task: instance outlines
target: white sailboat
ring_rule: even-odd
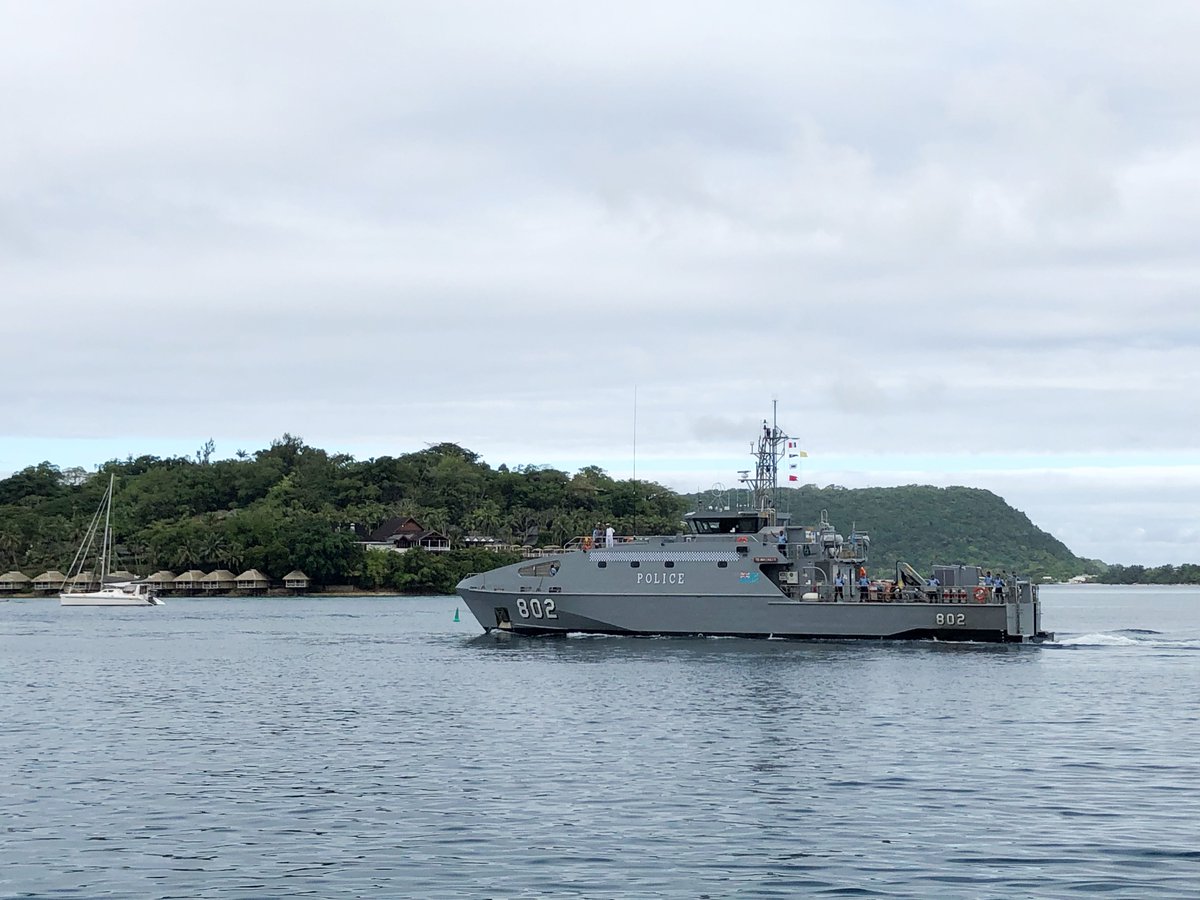
[[[149,584],[135,581],[118,581],[110,578],[114,553],[111,525],[111,508],[115,477],[110,473],[110,483],[90,524],[68,573],[64,589],[59,595],[61,606],[147,606],[162,605],[163,601],[157,597]],[[85,572],[85,566],[94,566]]]

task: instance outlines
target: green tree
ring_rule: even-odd
[[[29,500],[36,502],[63,496],[69,491],[63,482],[62,475],[58,467],[48,462],[43,462],[35,466],[28,467],[12,475],[0,482],[0,506],[20,503]]]

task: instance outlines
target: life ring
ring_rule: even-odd
[[[736,538],[736,543],[742,544],[744,543],[748,543],[748,538],[745,536],[740,536]]]
[[[982,586],[974,587],[973,595],[975,602],[980,603],[986,602],[987,596],[987,589]]]

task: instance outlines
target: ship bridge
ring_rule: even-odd
[[[706,510],[686,513],[684,518],[690,533],[700,535],[710,535],[734,533],[739,534],[755,534],[765,529],[777,528],[786,526],[790,517],[788,514],[779,514],[769,510]]]

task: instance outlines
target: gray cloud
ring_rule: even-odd
[[[68,439],[85,437],[259,446],[286,430],[355,453],[403,452],[437,440],[459,440],[494,462],[629,461],[635,385],[639,392],[637,440],[645,460],[738,454],[773,400],[816,457],[869,448],[882,454],[1154,454],[1195,460],[1200,323],[1196,234],[1200,233],[1200,128],[1194,93],[1200,13],[1193,4],[1090,4],[1086,14],[1029,3],[968,3],[932,10],[861,1],[818,10],[791,4],[507,4],[127,4],[7,4],[0,44],[0,276],[4,299],[0,400],[9,441],[45,440],[45,456],[70,455]],[[1086,544],[1075,549],[1119,561],[1142,544],[1104,538],[1120,531],[1100,477],[1064,493],[1054,472],[1027,476],[1047,489],[1020,488],[1032,514]],[[1118,509],[1146,522],[1183,559],[1198,520],[1155,499],[1156,473],[1129,478]],[[865,481],[890,477],[884,458]],[[97,348],[122,365],[97,365]]]

